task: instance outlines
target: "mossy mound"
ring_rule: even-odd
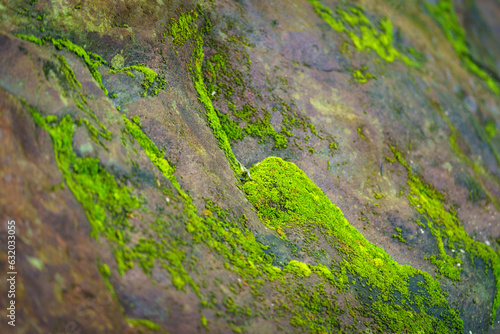
[[[262,222],[268,227],[275,230],[286,239],[290,235],[297,234],[319,247],[321,241],[328,243],[337,250],[341,258],[338,262],[332,261],[331,271],[340,271],[344,268],[357,279],[365,283],[368,289],[375,292],[363,306],[365,314],[378,320],[381,326],[395,332],[408,330],[412,333],[426,332],[443,333],[462,333],[462,321],[455,310],[450,307],[438,282],[428,274],[406,265],[401,265],[394,261],[384,250],[368,241],[364,236],[347,221],[342,212],[296,165],[276,157],[269,157],[250,169],[253,181],[247,182],[243,187],[250,201],[255,207]],[[285,271],[293,271],[304,278],[310,275],[310,269],[306,264],[293,260],[285,267]],[[410,291],[410,280],[419,276],[424,277],[418,289]],[[331,275],[329,269],[319,266],[324,269],[316,271],[326,276]],[[318,229],[322,235],[317,234]]]

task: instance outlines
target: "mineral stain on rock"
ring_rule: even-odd
[[[260,1],[147,1],[61,2],[23,0],[0,3],[0,211],[3,221],[16,219],[17,327],[0,322],[1,333],[206,333],[495,333],[499,332],[500,280],[500,133],[500,57],[498,23],[500,4],[497,0],[379,1],[292,0]],[[7,247],[0,248],[1,268],[8,267]],[[6,224],[2,224],[1,241],[7,246]],[[0,284],[1,295],[7,296],[8,285]],[[0,307],[5,310],[9,300],[0,297]]]

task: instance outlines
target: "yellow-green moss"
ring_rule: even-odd
[[[314,226],[320,230],[321,234],[344,257],[339,266],[358,276],[374,289],[378,289],[380,293],[375,302],[365,311],[378,320],[391,331],[399,332],[406,328],[412,328],[411,332],[415,333],[419,331],[445,333],[453,332],[458,334],[462,329],[462,322],[455,310],[450,308],[441,290],[438,282],[433,280],[430,275],[414,268],[396,263],[385,251],[369,242],[362,234],[349,224],[338,207],[331,203],[324,193],[296,166],[279,158],[272,157],[264,160],[251,169],[253,181],[246,182],[243,187],[250,202],[254,205],[261,220],[268,228],[276,229],[283,228],[287,234],[302,233]],[[408,290],[409,280],[414,277],[423,277],[425,281],[425,290],[423,294],[428,295],[428,302],[424,303]],[[302,277],[310,272],[304,270],[304,264],[294,263],[291,268],[283,271],[292,271]],[[443,307],[446,311],[446,321],[432,314],[432,307]],[[327,277],[330,271],[313,269]],[[421,312],[415,312],[411,305],[415,305]],[[401,297],[395,297],[396,291]]]
[[[150,320],[144,319],[137,319],[127,318],[126,321],[134,327],[143,327],[147,329],[155,331],[159,331],[161,330],[161,326],[154,322]]]
[[[204,44],[203,39],[204,34],[209,30],[211,25],[208,20],[205,27],[199,29],[196,23],[198,15],[197,11],[193,11],[189,13],[182,13],[177,20],[172,18],[170,26],[169,32],[173,39],[175,45],[182,46],[190,38],[194,45],[190,61],[187,66],[189,71],[192,75],[193,82],[196,90],[199,96],[199,100],[205,108],[208,123],[212,129],[215,136],[219,142],[219,145],[225,154],[233,170],[238,175],[240,171],[240,167],[232,151],[229,139],[222,126],[219,118],[211,101],[205,84],[203,79],[202,66],[205,57],[203,49]]]
[[[84,60],[88,67],[92,75],[106,96],[108,92],[102,81],[101,73],[100,75],[97,69],[99,66],[107,64],[100,56],[90,52],[86,52],[82,47],[72,42],[67,39],[55,39],[51,37],[45,39],[52,42],[54,46],[58,49],[65,48],[79,57]]]
[[[402,61],[407,65],[419,68],[421,66],[420,62],[404,55],[394,48],[393,43],[393,29],[392,24],[389,19],[385,18],[380,21],[378,29],[364,14],[360,7],[351,7],[345,10],[337,6],[336,16],[329,7],[324,5],[318,0],[308,0],[313,6],[315,11],[330,27],[336,31],[346,33],[355,47],[360,51],[367,51],[372,50],[376,52],[380,58],[388,62],[392,62],[398,59]],[[335,16],[339,17],[336,20]]]
[[[56,120],[52,117],[44,117],[33,108],[29,109],[36,123],[50,133],[54,146],[54,152],[57,164],[68,187],[76,198],[82,205],[92,228],[91,235],[97,239],[100,233],[112,242],[119,271],[123,272],[132,267],[130,255],[130,250],[126,245],[125,238],[128,225],[128,218],[129,213],[140,206],[138,199],[132,195],[132,189],[126,186],[119,185],[113,176],[100,164],[98,159],[90,157],[77,157],[72,146],[72,141],[75,124],[69,115]]]
[[[424,3],[429,13],[441,26],[447,38],[454,48],[457,55],[468,70],[482,79],[493,92],[498,95],[500,94],[500,88],[499,83],[494,80],[488,73],[478,66],[472,57],[466,39],[465,31],[460,24],[454,9],[452,0],[440,0],[435,4],[428,2]]]
[[[378,78],[374,75],[368,72],[368,68],[366,66],[359,69],[352,70],[352,75],[354,80],[357,82],[361,83],[365,83],[372,79],[376,79]]]
[[[486,271],[491,268],[495,278],[497,291],[492,308],[492,322],[496,316],[496,312],[500,304],[500,259],[497,253],[492,248],[481,242],[475,240],[470,237],[465,230],[462,225],[452,205],[450,209],[445,209],[445,204],[444,195],[440,193],[433,187],[422,180],[421,177],[414,173],[400,151],[395,148],[390,146],[396,160],[407,169],[408,175],[408,179],[407,183],[411,192],[407,197],[411,205],[420,213],[428,217],[428,226],[432,233],[435,237],[438,244],[439,254],[439,258],[435,255],[431,256],[430,261],[436,265],[439,273],[455,280],[460,280],[460,274],[462,261],[458,256],[452,257],[446,251],[443,240],[447,240],[447,245],[450,250],[459,247],[471,254],[471,258],[478,257],[482,259],[486,265]]]
[[[138,64],[140,65],[135,65],[124,67],[118,70],[110,69],[110,73],[120,73],[124,72],[131,77],[135,77],[135,75],[130,71],[134,70],[142,73],[144,77],[142,84],[144,90],[141,94],[141,96],[145,97],[149,89],[153,84],[158,77],[158,74],[154,71],[147,67],[142,64]],[[151,95],[153,96],[158,94],[159,90],[165,88],[166,84],[165,79],[160,77],[158,83],[157,88],[153,89]]]

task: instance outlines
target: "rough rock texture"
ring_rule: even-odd
[[[496,0],[384,0],[166,1],[0,1],[0,259],[0,306],[3,315],[8,305],[6,279],[9,264],[7,222],[16,220],[16,327],[9,325],[4,314],[0,323],[0,333],[276,333],[500,333],[500,31],[500,2]]]

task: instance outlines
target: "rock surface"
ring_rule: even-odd
[[[303,0],[247,1],[9,1],[0,1],[0,266],[4,277],[9,270],[8,221],[16,221],[16,327],[2,317],[0,333],[303,333],[498,333],[500,329],[500,74],[500,2],[496,0],[454,1],[396,0],[364,1]],[[9,284],[0,280],[0,309],[7,309]]]

